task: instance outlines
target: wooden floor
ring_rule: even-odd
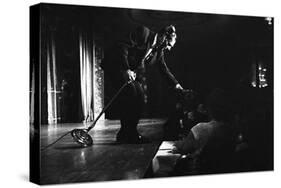
[[[70,134],[65,137],[54,145],[41,152],[41,184],[73,183],[74,182],[88,182],[114,180],[140,179],[146,176],[155,155],[161,143],[162,137],[162,126],[165,120],[155,119],[146,119],[141,121],[138,127],[141,134],[150,138],[152,142],[148,144],[117,144],[115,141],[115,136],[120,126],[119,121],[107,120],[100,120],[96,127],[89,132],[94,141],[94,145],[86,148],[82,148],[74,142]],[[62,124],[43,126],[41,130],[41,148],[43,148],[54,141],[62,135],[75,128],[86,128],[89,124]]]

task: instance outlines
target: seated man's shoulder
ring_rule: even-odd
[[[193,134],[195,138],[202,137],[200,136],[205,135],[205,131],[206,133],[209,126],[209,123],[207,122],[202,122],[200,123],[199,123],[192,128],[191,131]]]
[[[204,128],[208,126],[210,126],[210,122],[201,122],[197,124],[191,129],[195,129]]]

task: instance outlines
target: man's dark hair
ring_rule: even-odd
[[[161,35],[165,34],[166,35],[170,35],[176,32],[175,27],[176,26],[170,25],[169,26],[163,27],[158,33]]]

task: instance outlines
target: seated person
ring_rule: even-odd
[[[188,130],[199,122],[203,122],[207,121],[208,117],[205,115],[204,110],[203,104],[200,104],[199,101],[198,94],[192,90],[190,89],[186,89],[176,93],[176,97],[170,112],[170,114],[167,121],[164,125],[164,140],[168,140],[172,141],[177,140],[187,133],[187,129]]]
[[[197,166],[198,170],[197,173],[208,173],[223,172],[227,170],[226,160],[229,160],[230,153],[232,152],[234,139],[233,130],[231,124],[231,113],[229,100],[226,95],[224,91],[220,89],[215,89],[209,96],[207,100],[207,106],[208,112],[210,116],[210,121],[205,123],[199,123],[192,128],[191,129],[187,137],[175,143],[175,148],[173,152],[189,156],[185,160],[192,158],[197,158],[199,162]],[[182,173],[186,170],[181,161],[181,165],[177,165],[182,169],[176,169]]]
[[[205,109],[204,104],[200,103],[199,103],[197,107],[195,107],[197,108],[190,111],[185,112],[183,120],[184,130],[186,131],[190,131],[191,128],[199,123],[204,122],[208,122],[209,120],[209,118],[206,110]]]

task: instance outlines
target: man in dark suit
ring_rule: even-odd
[[[144,92],[141,84],[142,80],[142,74],[146,66],[151,65],[159,66],[158,67],[163,77],[167,80],[168,84],[179,90],[183,89],[168,68],[164,59],[164,51],[170,50],[174,46],[176,39],[175,27],[171,25],[162,29],[157,33],[155,33],[146,27],[142,26],[137,27],[135,31],[131,32],[128,42],[120,42],[110,49],[108,55],[106,52],[102,65],[104,71],[110,79],[113,86],[116,90],[129,81],[131,81],[124,89],[119,99],[121,101],[120,110],[121,127],[117,135],[117,141],[123,143],[143,143],[148,141],[137,132],[137,127],[141,114],[144,103]]]

